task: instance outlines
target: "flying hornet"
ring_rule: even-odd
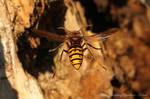
[[[88,48],[84,46],[88,46],[96,50],[102,50],[101,48],[97,48],[86,42],[82,42],[85,41],[97,39],[99,39],[103,40],[109,37],[108,33],[109,34],[116,32],[118,30],[117,28],[113,28],[104,32],[100,34],[98,34],[87,36],[83,36],[80,31],[81,30],[75,31],[69,31],[62,27],[59,27],[59,29],[64,29],[67,33],[67,35],[59,35],[48,32],[41,30],[33,30],[33,32],[39,35],[47,38],[48,39],[58,41],[64,41],[66,44],[68,48],[66,51],[66,49],[62,49],[64,50],[62,51],[60,56],[60,60],[62,59],[63,53],[67,53],[69,57],[69,59],[73,67],[78,71],[81,66],[83,61],[83,57],[84,53]],[[55,48],[51,50],[48,51],[50,52],[54,51],[61,47],[64,43],[63,43],[59,45]]]

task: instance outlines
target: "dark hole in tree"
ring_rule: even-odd
[[[52,49],[59,45],[61,42],[47,40],[47,39],[34,34],[32,32],[28,34],[26,30],[20,38],[19,36],[19,39],[17,43],[18,45],[18,55],[23,65],[24,70],[31,74],[37,78],[39,73],[43,73],[47,71],[52,72],[53,72],[52,67],[54,64],[53,60],[55,55],[56,55],[57,51],[49,53],[49,49]],[[63,2],[61,1],[54,1],[56,2],[52,2],[45,5],[45,9],[43,14],[42,15],[39,19],[39,23],[38,28],[42,30],[50,32],[60,34],[58,35],[63,35],[65,34],[64,31],[55,29],[60,26],[63,26],[64,22],[64,16],[66,9],[66,8]],[[36,37],[40,38],[40,45],[36,48],[31,48],[28,39],[30,37],[36,38]],[[36,58],[32,58],[35,56],[36,56]],[[40,3],[39,5],[36,6],[40,6]],[[33,11],[36,12],[38,11]],[[32,28],[34,28],[33,26]],[[58,13],[59,12],[61,13]]]

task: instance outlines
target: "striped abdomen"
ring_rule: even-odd
[[[69,58],[74,68],[78,70],[80,67],[83,61],[83,50],[81,46],[73,46],[68,50]]]

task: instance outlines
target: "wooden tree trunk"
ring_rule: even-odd
[[[9,0],[3,1],[1,0],[0,3],[0,7],[1,7],[0,11],[2,12],[0,16],[0,61],[0,79],[0,98],[3,99],[18,99],[16,98],[25,99],[43,99],[43,95],[40,88],[39,87],[37,81],[30,75],[23,70],[22,65],[18,58],[17,51],[17,41],[18,35],[19,35],[24,31],[24,27],[29,27],[30,25],[29,21],[30,17],[30,15],[33,11],[33,4],[32,0],[26,0],[25,2],[18,0],[11,1]]]

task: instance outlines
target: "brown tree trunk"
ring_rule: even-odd
[[[12,0],[14,1],[8,0],[1,0],[0,3],[0,9],[1,13],[0,18],[0,61],[0,99],[19,99],[17,98],[24,99],[44,99],[41,90],[38,85],[37,81],[29,74],[24,71],[22,67],[22,63],[19,60],[17,53],[17,43],[18,35],[19,35],[24,31],[24,27],[29,27],[30,25],[29,21],[30,17],[30,14],[33,13],[33,1],[31,0],[27,0],[24,2],[20,0]]]

